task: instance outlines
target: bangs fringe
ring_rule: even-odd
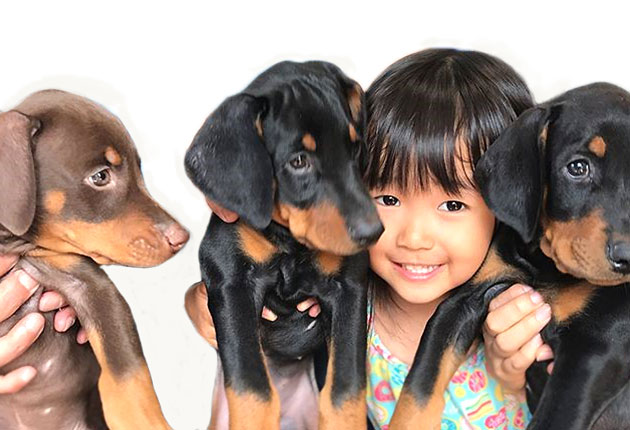
[[[475,165],[490,143],[498,137],[501,131],[523,111],[534,104],[525,82],[508,65],[491,56],[477,52],[436,49],[420,52],[404,58],[387,69],[370,87],[366,93],[369,119],[366,140],[364,179],[370,190],[394,186],[404,191],[419,188],[424,191],[434,184],[440,185],[448,194],[458,195],[463,189],[476,188],[472,175]]]

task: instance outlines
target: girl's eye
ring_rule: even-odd
[[[92,175],[88,179],[89,183],[96,187],[103,187],[111,182],[111,173],[109,168],[106,168]]]
[[[467,206],[463,203],[459,201],[453,201],[447,201],[441,204],[438,208],[439,210],[443,210],[449,212],[455,212],[460,211],[466,207]]]
[[[396,197],[389,195],[382,195],[384,196],[379,196],[375,197],[375,201],[376,200],[378,204],[385,206],[400,206],[400,202]]]

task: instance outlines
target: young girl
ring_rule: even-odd
[[[433,49],[419,52],[399,60],[383,72],[367,91],[368,110],[367,165],[364,178],[375,200],[385,231],[370,251],[369,287],[372,293],[368,340],[368,407],[370,420],[377,428],[386,429],[426,324],[436,308],[449,292],[472,277],[484,260],[493,235],[495,220],[476,188],[472,175],[475,165],[486,148],[510,122],[534,104],[525,83],[507,64],[486,54],[442,49]],[[442,425],[443,429],[490,428],[523,428],[530,417],[526,405],[505,396],[499,383],[486,371],[484,346],[480,345],[460,368],[447,390]],[[493,333],[488,330],[487,343],[492,343]],[[549,318],[550,312],[542,319],[545,324]]]
[[[467,281],[481,265],[489,247],[495,224],[494,218],[476,188],[472,175],[474,166],[486,148],[510,122],[534,104],[525,83],[507,64],[484,53],[446,49],[430,49],[413,54],[394,63],[379,76],[367,91],[368,125],[364,178],[375,200],[385,231],[376,244],[369,249],[371,268],[369,275],[370,303],[368,327],[368,418],[375,428],[386,430],[425,326],[435,309],[451,290]],[[546,359],[551,355],[538,333],[550,319],[550,309],[530,287],[515,285],[492,302],[484,330],[484,345],[473,351],[454,377],[445,395],[446,404],[442,424],[443,429],[525,428],[530,416],[524,401],[525,370],[535,358]],[[214,337],[205,300],[205,289],[192,287],[187,296],[187,309],[200,332],[212,342]],[[233,220],[237,217],[213,205],[220,217]],[[305,311],[313,302],[308,301],[298,308]],[[311,307],[308,314],[315,317],[318,308]],[[267,310],[263,317],[274,320]]]

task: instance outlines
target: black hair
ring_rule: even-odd
[[[368,119],[366,142],[361,155],[364,181],[371,190],[393,186],[403,191],[418,187],[424,191],[433,183],[440,185],[449,194],[458,195],[462,188],[476,188],[471,172],[483,153],[502,131],[524,111],[535,104],[526,84],[516,71],[500,59],[481,52],[450,49],[427,49],[407,56],[390,65],[371,85],[366,92]],[[383,280],[370,270],[368,286],[372,300],[372,316],[376,300],[391,300],[390,291]],[[456,166],[459,161],[465,168],[463,178]]]
[[[462,187],[475,187],[471,174],[465,177],[458,176],[457,162],[476,164],[483,152],[520,113],[533,105],[532,97],[525,82],[509,65],[497,58],[481,52],[450,49],[427,49],[402,58],[387,68],[371,85],[366,93],[368,113],[367,150],[364,154],[364,180],[370,189],[394,186],[402,190],[418,187],[424,190],[433,182],[440,185],[445,191],[456,195]],[[473,168],[467,168],[466,172],[471,173]]]

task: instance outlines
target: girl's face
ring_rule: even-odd
[[[480,266],[488,250],[494,230],[494,217],[477,191],[472,189],[463,190],[460,195],[449,195],[438,185],[433,185],[426,191],[403,192],[393,187],[371,191],[385,230],[378,242],[369,249],[371,267],[393,290],[397,296],[407,302],[415,304],[430,303],[471,278]]]

